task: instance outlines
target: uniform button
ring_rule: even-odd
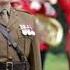
[[[8,45],[11,46],[11,44],[12,43],[8,42]]]
[[[11,29],[7,28],[7,31],[10,32],[10,30]]]

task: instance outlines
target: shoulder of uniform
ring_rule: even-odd
[[[34,15],[31,14],[23,10],[18,10],[18,9],[15,9],[11,7],[11,12],[14,13],[15,15],[20,15],[20,16],[27,16],[28,18],[30,17],[32,17],[33,19]],[[28,17],[28,16],[30,16]]]
[[[14,14],[18,20],[18,21],[22,22],[31,23],[29,24],[34,25],[35,21],[35,16],[30,14],[26,12],[21,10],[16,10],[16,8],[13,12],[13,16]]]
[[[27,18],[32,17],[33,19],[34,15],[32,15],[29,13],[25,11],[21,10],[19,10],[15,9],[15,13],[18,15],[27,17],[25,16],[29,17]]]

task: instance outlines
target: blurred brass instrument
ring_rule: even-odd
[[[42,15],[38,15],[36,17],[35,16],[36,22],[38,33],[41,39],[49,45],[53,47],[57,46],[61,43],[63,36],[63,28],[61,24],[62,23],[60,23],[54,18],[47,17]]]

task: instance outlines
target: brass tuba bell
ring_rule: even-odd
[[[35,23],[36,22],[37,29],[39,37],[45,42],[49,45],[53,47],[54,47],[60,44],[62,40],[63,36],[63,28],[61,24],[62,23],[59,23],[56,19],[48,17],[42,15],[38,15],[34,18],[36,19]]]

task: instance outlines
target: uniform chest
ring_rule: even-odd
[[[30,49],[32,41],[33,36],[28,34],[28,32],[32,31],[34,31],[31,25],[27,24],[22,24],[19,20],[18,22],[13,24],[10,28],[10,33],[18,44],[19,44],[23,52],[24,51],[28,51],[24,53],[27,55],[28,56]],[[27,33],[27,35],[23,33],[26,31]],[[29,30],[30,30],[31,31],[29,31]]]
[[[17,21],[17,23],[11,26],[10,29],[10,33],[16,42],[23,46],[25,45],[23,44],[29,43],[30,44],[32,38],[31,33],[32,32],[30,32],[32,28],[30,25],[26,24],[27,25],[23,24],[19,24]],[[30,27],[29,28],[29,26],[30,26]],[[30,29],[30,28],[31,28],[31,29]]]

